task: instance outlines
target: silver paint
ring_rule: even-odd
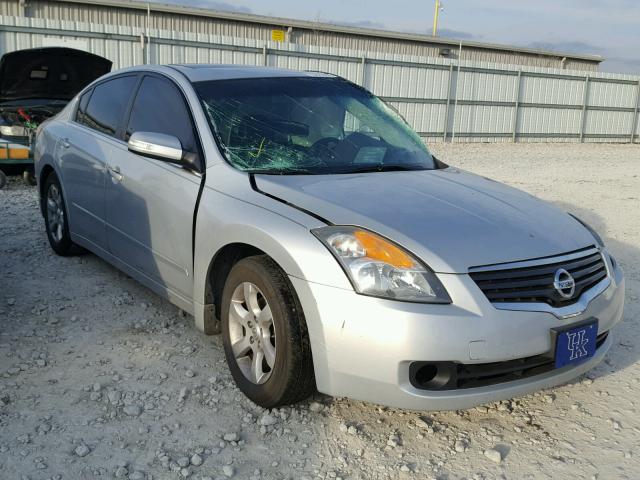
[[[591,233],[569,215],[523,192],[454,168],[435,171],[378,173],[328,176],[256,176],[256,187],[272,196],[267,196],[252,188],[248,175],[231,167],[220,154],[190,80],[240,78],[244,69],[147,66],[128,71],[150,71],[169,77],[183,92],[191,108],[206,159],[206,174],[199,176],[175,165],[131,152],[126,143],[101,135],[73,122],[74,101],[59,116],[43,125],[35,144],[37,178],[47,165],[57,170],[66,203],[71,238],[135,278],[195,317],[196,326],[207,333],[216,330],[209,280],[212,261],[225,245],[248,244],[270,256],[287,274],[299,298],[308,326],[317,386],[319,392],[412,409],[457,409],[523,394],[568,381],[600,362],[612,342],[609,338],[594,357],[587,362],[518,381],[457,391],[433,392],[416,390],[408,380],[408,364],[413,361],[498,362],[551,352],[551,329],[597,317],[600,333],[610,330],[623,317],[624,279],[620,268],[612,265],[606,250],[602,251],[609,274],[606,281],[583,293],[574,305],[557,309],[545,304],[492,305],[467,273],[482,265],[524,263],[547,256],[557,256],[596,245]],[[309,231],[326,223],[290,205],[294,204],[334,223],[365,227],[387,237],[406,248],[434,270],[452,299],[452,305],[417,304],[357,295],[334,257]],[[282,70],[247,68],[246,76],[281,76]],[[470,349],[475,342],[485,342],[481,354]],[[202,191],[194,226],[194,212],[200,187]]]

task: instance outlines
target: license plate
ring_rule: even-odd
[[[595,353],[598,328],[598,324],[597,320],[592,320],[562,329],[554,329],[556,337],[555,360],[555,367],[560,368],[567,365],[580,363],[592,357]]]

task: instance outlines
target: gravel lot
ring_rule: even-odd
[[[233,384],[226,367],[220,339],[199,334],[192,325],[192,319],[91,254],[76,258],[57,258],[48,247],[34,189],[13,181],[0,194],[0,479],[175,479],[180,478],[341,479],[638,478],[640,474],[640,380],[638,324],[640,283],[640,146],[530,144],[526,145],[438,144],[433,149],[445,162],[509,183],[581,216],[600,231],[628,277],[625,322],[615,330],[614,345],[605,362],[588,375],[560,388],[467,411],[437,413],[409,412],[320,395],[297,406],[267,412],[246,400]]]

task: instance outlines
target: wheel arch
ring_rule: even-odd
[[[266,255],[288,276],[306,278],[305,269],[309,271],[310,265],[305,265],[313,251],[298,239],[305,238],[315,247],[314,239],[308,232],[298,225],[289,223],[286,229],[281,230],[282,238],[288,239],[284,244],[273,235],[273,231],[280,231],[272,224],[270,228],[255,225],[234,223],[222,225],[210,232],[205,233],[201,231],[196,236],[196,247],[194,267],[194,306],[196,325],[198,329],[208,334],[220,333],[219,318],[221,293],[228,274],[235,263],[244,258],[255,255]],[[217,242],[211,243],[205,239],[217,238]],[[318,250],[323,254],[322,246],[318,244]]]
[[[52,164],[48,163],[45,163],[40,170],[37,180],[39,199],[41,214],[44,215],[45,203],[45,191],[44,191],[46,179],[53,173],[56,174],[61,184],[61,188],[63,188],[63,197],[66,203],[66,195],[64,195],[64,188],[60,179],[60,176]],[[67,212],[68,210],[68,204],[67,206]]]
[[[273,258],[261,249],[247,243],[241,242],[234,242],[222,246],[215,254],[211,260],[207,269],[205,291],[205,304],[214,304],[214,314],[216,319],[220,319],[222,291],[227,278],[233,266],[241,260],[251,256],[262,255],[266,255],[277,263]],[[281,269],[283,268],[278,264]]]

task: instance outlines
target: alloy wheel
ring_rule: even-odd
[[[264,295],[256,285],[250,282],[243,282],[235,288],[232,298],[228,316],[230,341],[235,361],[245,377],[254,384],[264,384],[270,377],[274,368],[277,350],[275,329],[271,309]]]
[[[57,244],[63,239],[65,218],[61,195],[58,186],[54,184],[51,184],[47,193],[47,221],[51,235]]]

